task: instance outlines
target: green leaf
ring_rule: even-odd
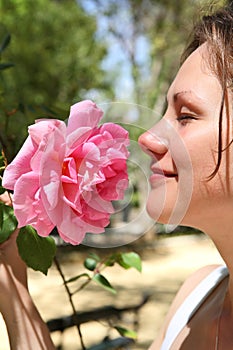
[[[124,328],[119,326],[115,326],[114,328],[118,331],[120,335],[126,337],[134,339],[138,338],[137,337],[137,333],[135,331]]]
[[[112,287],[108,280],[101,274],[98,273],[94,275],[92,279],[94,281],[97,283],[105,289],[109,291],[114,294],[116,294],[116,290]]]
[[[11,39],[11,35],[9,34],[7,34],[4,38],[0,46],[0,53],[2,53],[9,44]]]
[[[10,68],[14,66],[14,64],[12,63],[0,63],[0,70],[2,70]]]
[[[105,260],[105,263],[104,261],[105,266],[112,266],[117,262],[119,258],[119,254],[115,254],[115,253],[111,255]]]
[[[120,253],[119,256],[119,260],[117,261],[119,265],[126,269],[132,268],[132,267],[139,271],[140,272],[142,271],[142,267],[141,260],[140,256],[136,253],[134,252],[130,252],[128,253]]]
[[[28,267],[30,267],[35,270],[39,270],[46,275],[55,255],[56,249],[55,240],[51,237],[43,237],[39,236],[35,230],[30,226],[22,227],[17,238],[17,243],[20,256],[24,260]]]
[[[91,252],[90,254],[89,252],[89,257],[90,257],[97,261],[98,262],[100,262],[101,259],[100,258],[97,254]]]
[[[2,243],[8,239],[10,235],[14,232],[17,227],[17,219],[15,218],[13,208],[2,203],[0,203],[0,243]]]
[[[86,258],[84,262],[84,265],[88,270],[93,271],[95,270],[97,263],[97,261],[95,259],[91,258]]]
[[[5,191],[5,190],[1,185],[0,183],[0,195],[4,193]]]
[[[89,280],[90,278],[89,274],[85,273],[81,273],[83,274],[80,274],[71,278],[67,280],[66,279],[66,284],[73,282],[83,277],[87,277]]]

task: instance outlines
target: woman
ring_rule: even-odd
[[[149,349],[177,350],[228,350],[233,349],[233,147],[232,143],[233,131],[233,7],[229,6],[203,19],[195,28],[193,38],[185,53],[185,59],[167,94],[167,110],[161,121],[140,137],[139,142],[143,149],[152,156],[151,166],[152,174],[150,179],[151,189],[147,205],[148,212],[156,220],[162,223],[171,223],[195,227],[203,231],[212,239],[228,267],[207,266],[193,274],[180,289],[171,307],[159,336]],[[160,197],[164,193],[162,207]],[[183,205],[177,204],[183,198]]]
[[[157,221],[164,223],[181,224],[195,227],[207,233],[212,239],[226,263],[226,267],[208,266],[198,271],[187,280],[178,293],[171,307],[158,339],[151,345],[150,350],[179,350],[228,350],[233,349],[233,260],[232,256],[233,248],[233,151],[231,142],[232,138],[232,113],[233,97],[232,92],[233,70],[233,10],[229,7],[205,18],[195,29],[194,38],[187,50],[185,60],[171,86],[167,94],[168,108],[162,120],[139,138],[140,145],[152,158],[151,168],[152,174],[150,179],[151,187],[147,208],[150,215]],[[6,242],[2,248],[2,259],[0,268],[2,273],[0,290],[6,290],[3,296],[8,300],[1,302],[0,309],[5,318],[12,343],[12,349],[53,349],[48,332],[37,312],[27,291],[25,275],[16,270],[18,262],[13,261]],[[20,295],[25,295],[26,307],[20,311],[21,300]],[[35,345],[22,344],[25,337],[28,342],[31,335]],[[10,299],[16,302],[9,306],[9,293],[13,293]]]

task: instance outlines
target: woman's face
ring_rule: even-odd
[[[167,110],[162,119],[153,127],[138,138],[142,148],[152,157],[150,182],[151,188],[147,204],[149,215],[158,222],[174,224],[181,224],[200,228],[209,220],[221,213],[224,207],[224,214],[228,207],[232,211],[233,182],[232,147],[223,152],[221,166],[216,176],[208,181],[209,176],[215,168],[218,154],[218,132],[219,114],[222,95],[222,89],[218,80],[205,63],[208,58],[207,48],[205,43],[189,56],[180,69],[169,89],[167,96]],[[224,107],[223,130],[223,148],[229,143],[232,137],[231,112],[232,102],[229,109]]]

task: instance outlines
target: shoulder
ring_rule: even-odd
[[[213,271],[222,265],[208,265],[206,266],[201,268],[196,271],[189,276],[185,281],[179,290],[174,299],[167,316],[166,321],[166,325],[168,324],[176,311],[188,296],[195,288],[195,287],[199,285],[203,279],[204,279]]]
[[[201,268],[190,275],[185,281],[179,290],[174,299],[171,305],[162,328],[157,339],[156,340],[152,345],[149,350],[155,350],[160,349],[160,347],[162,343],[168,326],[170,322],[177,310],[189,295],[208,275],[222,265],[208,265],[206,266]]]
[[[186,297],[201,283],[203,279],[204,279],[221,265],[215,265],[208,265],[201,268],[196,271],[189,276],[185,281],[179,290],[171,306],[169,313],[172,313],[171,318],[173,315],[175,311],[176,313],[177,308],[181,305]]]

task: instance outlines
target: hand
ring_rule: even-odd
[[[10,292],[11,288],[16,288],[23,287],[28,290],[27,280],[27,276],[26,265],[22,260],[19,255],[16,240],[19,231],[17,228],[11,235],[4,243],[0,244],[0,312],[1,310],[1,306],[6,300]]]
[[[56,350],[50,336],[48,329],[35,306],[28,290],[26,266],[19,255],[16,241],[19,229],[16,229],[4,243],[0,244],[0,311],[2,314],[6,324],[10,342],[11,350],[23,350],[27,349],[40,350]],[[0,196],[0,201],[4,202],[7,205],[12,205],[10,196],[6,193]]]

